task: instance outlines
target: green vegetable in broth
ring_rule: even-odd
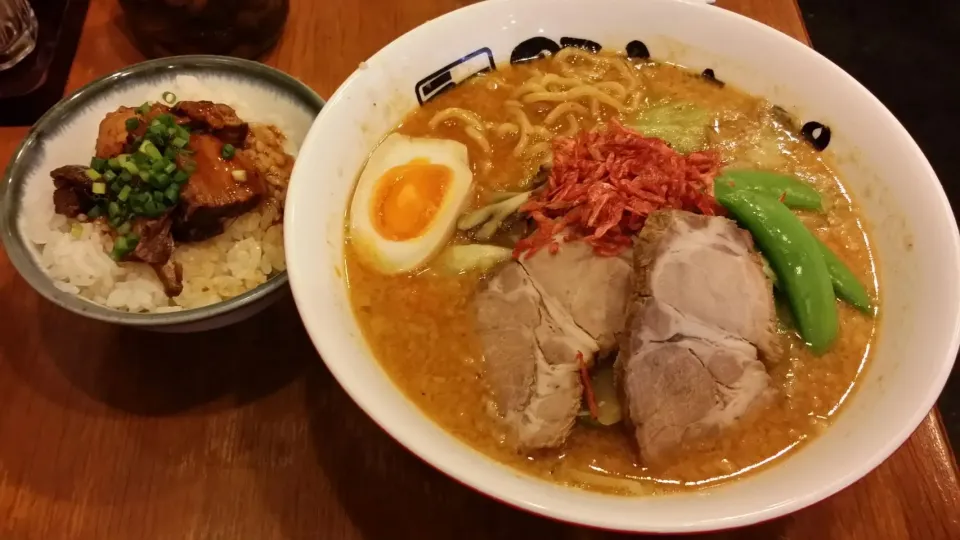
[[[677,151],[685,154],[703,149],[707,143],[707,129],[711,125],[713,118],[709,112],[697,106],[686,103],[666,103],[652,106],[639,112],[635,121],[628,125],[645,136],[660,138],[667,142]]]
[[[598,412],[596,421],[601,425],[606,426],[610,426],[619,423],[622,419],[622,411],[615,387],[613,365],[609,365],[598,368],[591,377],[593,390]]]
[[[506,218],[514,213],[525,203],[529,200],[530,192],[522,192],[511,197],[488,205],[462,216],[458,221],[457,226],[459,230],[464,231],[480,227],[473,235],[477,241],[487,241],[492,238]]]
[[[512,249],[492,245],[476,244],[448,246],[438,257],[436,267],[449,273],[458,274],[474,270],[486,271],[510,259],[512,255]]]
[[[762,170],[739,169],[723,170],[723,173],[714,180],[714,193],[717,198],[733,191],[746,190],[763,194],[778,199],[790,208],[823,211],[821,194],[808,184],[793,176]]]
[[[865,313],[872,313],[871,301],[865,288],[846,265],[836,256],[830,248],[818,240],[819,246],[831,277],[833,288],[837,296]]]
[[[734,191],[717,198],[718,202],[728,209],[751,233],[777,274],[791,306],[800,335],[810,346],[814,353],[821,354],[827,351],[835,339],[838,331],[838,315],[831,277],[818,241],[796,216],[785,205],[774,198],[750,191]]]

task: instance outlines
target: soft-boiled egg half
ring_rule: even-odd
[[[363,262],[386,274],[396,274],[411,271],[423,265],[441,250],[454,231],[457,218],[468,202],[473,178],[469,164],[467,146],[451,140],[410,137],[394,133],[388,136],[372,153],[359,179],[350,210],[350,228],[351,242]]]

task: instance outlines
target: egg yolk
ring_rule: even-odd
[[[452,170],[445,165],[431,163],[425,159],[415,159],[405,164],[394,167],[388,170],[379,178],[373,200],[372,215],[374,227],[383,238],[394,241],[403,241],[421,236],[427,229],[440,207],[447,189],[452,180]]]

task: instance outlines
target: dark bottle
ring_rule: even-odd
[[[157,57],[188,54],[213,54],[234,56],[253,59],[259,57],[276,43],[282,33],[289,10],[289,0],[120,0],[131,36],[142,53],[149,57]]]

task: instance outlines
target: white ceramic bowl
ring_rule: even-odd
[[[448,475],[508,504],[558,519],[604,528],[651,532],[685,532],[735,527],[770,519],[814,503],[853,483],[883,461],[909,436],[936,401],[957,354],[960,314],[960,240],[953,214],[934,172],[912,139],[886,108],[850,76],[803,44],[761,24],[719,8],[669,0],[488,0],[433,20],[394,41],[363,64],[335,93],[309,132],[293,175],[285,221],[288,269],[293,292],[307,330],[327,365],[352,398],[398,441]],[[356,177],[371,149],[397,123],[450,77],[454,83],[493,62],[507,63],[515,46],[531,37],[590,39],[612,49],[623,49],[632,40],[642,40],[654,58],[676,62],[697,70],[712,68],[718,78],[784,106],[805,122],[819,121],[833,129],[829,151],[865,214],[879,260],[883,314],[876,353],[834,424],[824,434],[791,456],[757,474],[701,492],[642,498],[611,497],[558,486],[525,475],[486,458],[441,429],[404,398],[372,356],[351,313],[342,274],[343,220]]]

